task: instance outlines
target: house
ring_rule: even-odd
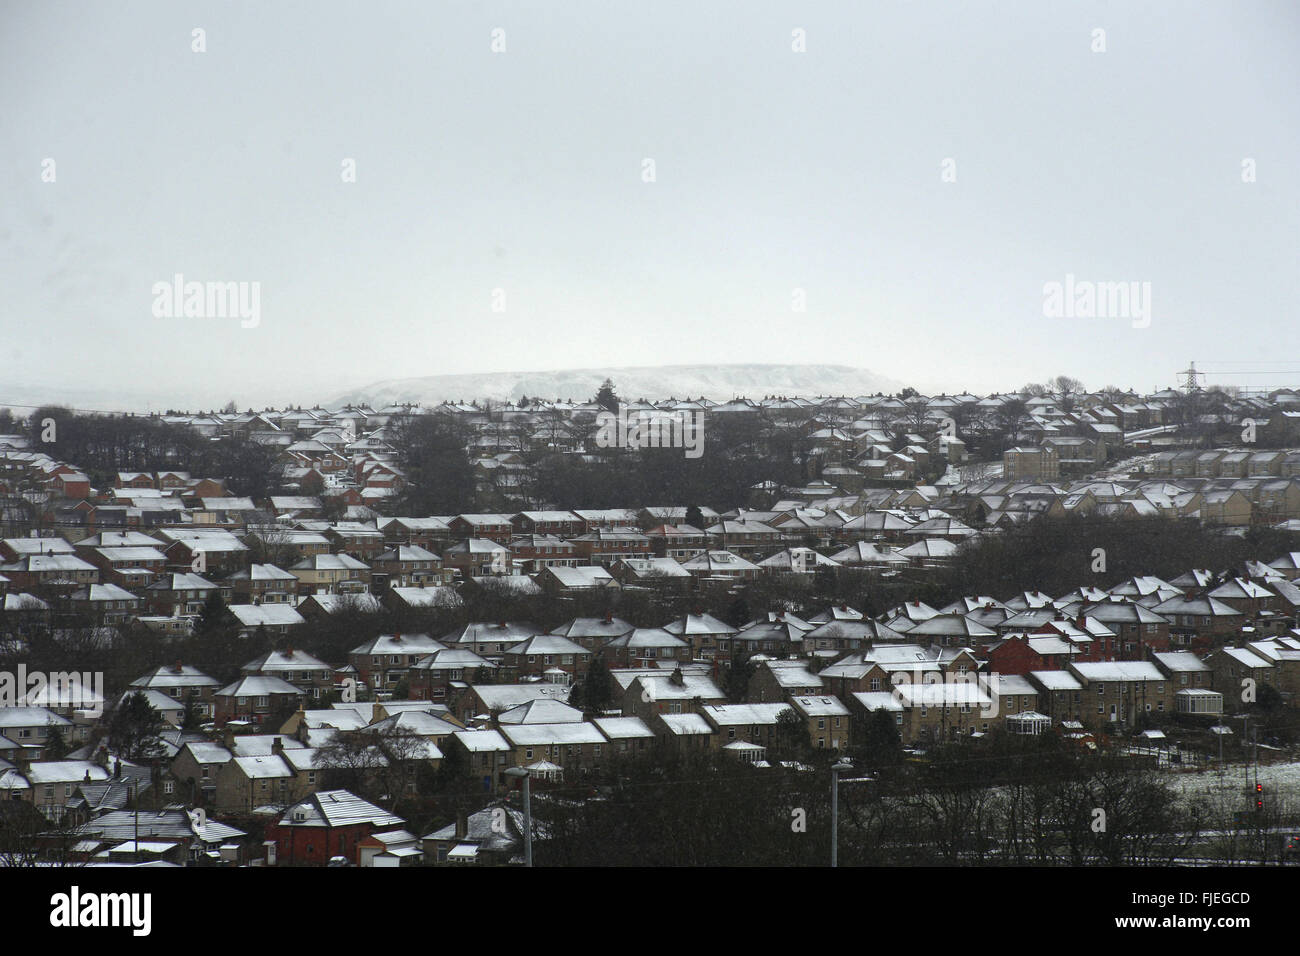
[[[456,821],[427,834],[422,838],[424,861],[432,865],[467,865],[490,866],[522,863],[524,852],[524,820],[521,812],[506,805],[497,803],[471,814],[458,816]],[[544,828],[534,824],[534,841],[538,839]]]
[[[750,702],[765,702],[788,701],[795,695],[815,695],[823,692],[823,680],[808,669],[808,662],[801,660],[761,660],[750,677],[745,698]]]
[[[610,573],[622,586],[645,587],[660,589],[667,591],[686,591],[690,589],[692,580],[691,574],[675,558],[669,557],[619,559],[610,569]]]
[[[567,593],[608,589],[617,589],[620,585],[616,578],[602,566],[581,566],[571,567],[551,565],[542,569],[536,578],[538,584],[544,589],[554,593]]]
[[[267,828],[267,842],[272,844],[272,852],[267,862],[272,865],[325,865],[334,857],[342,857],[354,865],[359,864],[359,850],[362,842],[374,834],[404,829],[405,821],[345,790],[320,791],[295,804],[275,823]]]
[[[725,749],[729,744],[744,743],[768,749],[777,741],[778,719],[781,713],[792,709],[788,702],[771,703],[727,704],[704,704],[701,709],[701,714],[718,737],[718,745]]]
[[[1082,685],[1082,705],[1079,721],[1094,730],[1119,729],[1133,729],[1143,714],[1159,715],[1172,712],[1175,687],[1169,676],[1150,661],[1121,660],[1109,662],[1071,662],[1066,668]]]
[[[300,580],[296,575],[271,564],[254,563],[247,568],[234,573],[227,580],[232,586],[232,592],[236,603],[255,605],[270,604],[295,604]]]
[[[448,526],[453,535],[462,540],[478,539],[491,541],[504,546],[516,531],[510,516],[502,514],[462,514],[454,517],[448,522]]]
[[[380,635],[352,649],[349,653],[349,663],[354,668],[359,680],[376,692],[388,692],[408,675],[409,669],[420,661],[445,648],[447,644],[425,633]]]
[[[1248,703],[1258,699],[1258,690],[1261,685],[1268,684],[1276,687],[1276,669],[1272,661],[1245,646],[1225,646],[1212,651],[1203,659],[1213,672],[1213,688],[1235,707],[1240,703]]]
[[[285,638],[306,622],[294,607],[284,604],[271,603],[261,605],[245,604],[232,604],[227,609],[237,622],[239,634],[244,635],[260,631],[273,638]]]
[[[516,564],[526,572],[533,573],[550,566],[577,566],[581,559],[575,546],[568,541],[553,535],[513,535],[509,542],[509,549]]]
[[[496,672],[497,665],[466,647],[448,647],[436,651],[411,665],[407,672],[410,699],[442,703],[447,700],[451,686],[460,683],[473,683]]]
[[[730,659],[730,640],[738,630],[707,614],[697,613],[689,613],[664,625],[664,630],[687,641],[690,645],[692,659],[703,660]]]
[[[26,706],[21,703],[17,706],[0,706],[0,737],[12,742],[20,749],[8,755],[19,759],[38,761],[44,757],[45,749],[53,738],[62,737],[65,744],[76,742],[78,730],[70,720],[43,706]]]
[[[683,563],[683,567],[701,584],[713,582],[724,583],[753,579],[761,573],[761,569],[749,561],[729,551],[710,550],[701,553]]]
[[[610,639],[597,652],[610,667],[641,667],[650,666],[650,662],[671,661],[688,662],[691,658],[690,644],[662,628],[638,628],[624,634]]]
[[[89,760],[63,759],[46,761],[22,762],[18,767],[6,769],[0,766],[0,799],[16,799],[29,803],[52,823],[62,820],[79,786],[84,782],[107,781],[110,775],[107,769]]]
[[[669,558],[679,562],[683,562],[707,549],[708,537],[704,531],[691,525],[683,524],[660,524],[646,530],[645,535],[650,540],[652,553],[658,557]]]
[[[300,583],[300,593],[310,595],[321,593],[364,593],[368,588],[372,570],[364,561],[346,554],[325,554],[309,555],[288,568]]]
[[[444,548],[442,556],[445,567],[459,570],[464,577],[475,576],[506,575],[510,571],[512,556],[510,549],[503,544],[486,538],[468,538]],[[511,540],[508,535],[504,541]]]
[[[145,589],[145,604],[155,614],[175,617],[196,616],[202,612],[206,603],[214,593],[220,593],[219,586],[198,574],[188,573],[167,573]]]
[[[402,587],[424,587],[446,583],[442,570],[442,560],[439,555],[417,545],[399,544],[377,554],[370,559],[372,574],[385,576],[389,586]]]
[[[564,538],[581,535],[587,530],[585,521],[571,511],[526,511],[517,513],[509,518],[509,522],[516,533],[522,535],[537,535]]]
[[[823,695],[809,696],[796,694],[789,698],[790,707],[803,719],[813,746],[817,749],[844,749],[848,747],[850,722],[848,708],[836,697]]]
[[[595,768],[605,758],[610,756],[609,742],[594,723],[582,721],[559,723],[501,724],[498,729],[511,748],[507,759],[510,765],[531,768],[542,760],[561,767],[581,770]]]
[[[196,669],[177,660],[174,664],[156,668],[131,682],[129,687],[160,693],[184,705],[193,700],[200,716],[208,720],[214,716],[214,698],[216,690],[220,688],[220,682]]]
[[[658,715],[700,713],[706,704],[724,704],[727,698],[725,693],[708,674],[699,672],[693,668],[676,667],[671,671],[659,668],[651,669],[616,670],[611,673],[622,689],[621,709],[624,716],[635,716],[647,721]]]
[[[586,647],[557,635],[545,634],[533,636],[506,649],[502,662],[501,679],[512,682],[527,677],[541,678],[545,673],[553,677],[562,676],[561,683],[569,683],[574,676],[585,673],[592,654]]]
[[[243,665],[240,670],[247,675],[278,677],[304,691],[311,700],[320,700],[333,690],[335,681],[333,668],[311,655],[290,646],[283,650],[273,650]]]
[[[644,558],[652,555],[651,541],[648,536],[632,529],[605,530],[599,528],[569,539],[581,560],[588,564],[607,567],[622,559]]]
[[[271,724],[278,725],[281,719],[301,706],[304,691],[278,677],[246,676],[214,692],[214,716],[216,724],[220,726],[231,720],[247,721],[256,725]]]

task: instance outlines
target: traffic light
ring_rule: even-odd
[[[1255,808],[1257,812],[1263,810],[1263,799],[1262,801],[1263,788],[1262,784],[1257,783],[1255,786],[1256,796]]]

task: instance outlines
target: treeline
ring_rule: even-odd
[[[524,469],[490,468],[477,472],[466,449],[472,436],[468,429],[448,416],[424,415],[395,419],[387,429],[410,486],[400,497],[395,510],[408,515],[448,514],[516,507],[567,509],[627,507],[650,503],[687,503],[728,510],[751,500],[750,487],[766,480],[791,485],[817,477],[807,458],[807,441],[783,431],[765,420],[708,418],[703,427],[704,440],[701,457],[689,458],[681,448],[595,448],[591,454],[572,454],[534,445],[519,453]]]
[[[208,439],[187,426],[168,423],[156,417],[121,414],[84,414],[59,406],[46,406],[33,413],[22,425],[34,448],[84,470],[95,488],[110,487],[118,471],[184,470],[196,477],[226,478],[228,490],[234,495],[262,497],[274,489],[275,449],[257,443],[226,438]]]
[[[849,750],[855,769],[844,774],[839,790],[839,861],[841,865],[1158,865],[1203,852],[1206,827],[1224,823],[1225,814],[1205,800],[1179,792],[1149,761],[1084,751],[1054,734],[1030,739],[993,734],[982,740],[935,748],[920,762],[881,763]],[[536,784],[532,807],[547,836],[534,847],[538,865],[601,866],[822,866],[830,862],[829,760],[842,755],[822,753],[803,770],[775,765],[759,770],[722,755],[661,753],[552,787]]]
[[[1025,590],[1041,590],[1055,597],[1084,585],[1107,588],[1135,575],[1154,575],[1168,580],[1196,567],[1214,572],[1240,571],[1245,561],[1252,559],[1267,561],[1297,548],[1297,534],[1255,525],[1236,535],[1192,519],[1132,518],[1092,515],[1071,515],[1059,518],[1042,517],[980,539],[960,550],[952,564],[936,576],[933,592],[950,601],[964,595],[989,595],[1000,599]]]

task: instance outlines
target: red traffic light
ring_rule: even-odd
[[[1256,783],[1255,789],[1257,793],[1263,793],[1263,784]]]

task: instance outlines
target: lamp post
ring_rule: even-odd
[[[530,772],[527,768],[511,767],[504,771],[506,776],[522,780],[525,848],[525,866],[531,868],[533,864],[532,851],[532,828],[530,802]]]
[[[831,767],[832,782],[831,795],[831,867],[835,868],[838,864],[838,794],[839,773],[853,770],[852,764],[842,759]]]

